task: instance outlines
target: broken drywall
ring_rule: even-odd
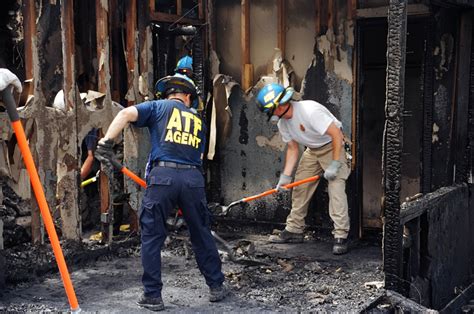
[[[232,126],[232,112],[229,105],[229,98],[239,85],[228,76],[221,74],[217,74],[213,80],[213,88],[212,109],[210,125],[210,130],[207,159],[213,160],[216,150],[224,147],[228,139]]]

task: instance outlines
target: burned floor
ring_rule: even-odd
[[[179,230],[171,231],[162,255],[164,289],[163,294],[166,310],[173,312],[192,311],[206,312],[253,311],[311,311],[316,310],[339,311],[355,311],[362,310],[384,294],[380,236],[375,236],[369,241],[353,241],[350,245],[350,253],[344,256],[335,256],[331,253],[332,241],[328,233],[308,231],[303,244],[269,244],[267,238],[272,231],[268,226],[256,225],[251,228],[247,227],[233,228],[218,223],[214,228],[227,245],[217,242],[223,263],[223,271],[232,294],[224,303],[212,304],[207,301],[207,287],[196,265],[185,226]],[[32,245],[27,226],[18,224],[25,219],[29,204],[20,200],[10,188],[3,188],[3,204],[0,208],[0,215],[4,222],[4,264],[6,286],[3,290],[0,301],[0,311],[12,312],[63,311],[68,309],[67,299],[49,242],[43,245]],[[141,312],[135,303],[142,292],[141,275],[140,242],[139,237],[128,232],[122,232],[114,237],[114,242],[110,245],[87,239],[80,244],[74,241],[67,241],[62,244],[81,309],[87,312]]]
[[[223,234],[237,255],[242,254],[240,262],[229,261],[226,251],[221,251],[225,276],[231,292],[230,297],[218,304],[209,303],[207,297],[208,290],[192,256],[183,247],[185,237],[177,237],[173,233],[162,255],[164,289],[163,296],[167,312],[218,312],[251,311],[265,312],[284,311],[355,311],[362,310],[384,294],[380,244],[357,241],[351,244],[351,252],[343,257],[335,257],[330,253],[331,245],[329,239],[308,234],[303,244],[269,245],[265,235]],[[87,312],[140,312],[135,303],[142,292],[140,250],[137,242],[131,239],[129,243],[118,244],[114,249],[95,246],[63,247],[70,262],[70,270],[81,309]],[[6,250],[8,272],[7,277],[11,281],[1,299],[0,311],[65,311],[68,307],[67,301],[59,274],[53,271],[52,257],[47,248],[40,249],[23,246],[20,253]]]

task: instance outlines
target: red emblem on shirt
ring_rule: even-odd
[[[303,124],[300,124],[300,130],[304,132],[305,132],[305,128]]]

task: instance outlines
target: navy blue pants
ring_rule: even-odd
[[[215,287],[221,285],[225,279],[221,269],[221,262],[213,236],[211,235],[209,223],[210,218],[205,193],[203,176],[198,169],[180,169],[161,167],[153,167],[147,179],[147,187],[139,214],[141,229],[141,255],[144,272],[142,278],[145,295],[151,297],[161,297],[162,284],[161,275],[161,250],[167,235],[167,231],[165,223],[170,212],[177,207],[181,208],[189,230],[192,246],[199,269],[205,278],[208,287]]]

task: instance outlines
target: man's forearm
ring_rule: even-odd
[[[295,142],[293,141],[288,143],[285,161],[285,164],[283,172],[286,175],[291,176],[296,165],[298,160],[299,154],[299,145]]]
[[[119,112],[110,125],[107,131],[102,140],[104,141],[110,139],[115,139],[122,131],[126,127],[128,123],[136,121],[138,116],[138,112],[136,108],[132,107],[129,107]]]

